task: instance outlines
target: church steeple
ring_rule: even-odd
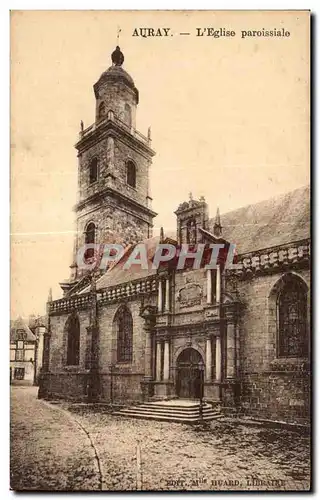
[[[80,248],[87,244],[117,243],[126,246],[139,242],[152,236],[153,218],[157,215],[151,208],[151,198],[149,184],[149,172],[155,152],[151,148],[151,139],[136,130],[136,111],[139,100],[139,93],[131,76],[123,68],[124,56],[118,45],[111,55],[112,64],[100,77],[93,87],[96,101],[96,113],[95,122],[87,128],[81,125],[80,138],[76,145],[79,160],[78,175],[78,202],[75,208],[77,223],[77,237],[75,238],[74,261]],[[73,267],[71,280],[74,284],[89,270],[79,267]],[[90,254],[85,254],[89,259],[94,257],[93,248]],[[66,291],[69,285],[64,284]]]

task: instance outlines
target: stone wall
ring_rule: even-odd
[[[131,114],[131,124],[135,129],[136,119],[136,109],[137,99],[134,91],[121,81],[118,82],[106,83],[100,86],[96,102],[96,120],[98,121],[100,117],[99,114],[99,108],[102,102],[105,104],[105,114],[106,116],[109,110],[113,111],[115,116],[129,125],[129,121],[126,120],[126,116],[125,107],[126,105],[130,106]]]
[[[284,273],[256,277],[252,279],[238,282],[238,290],[241,301],[244,305],[240,320],[240,357],[241,395],[240,399],[242,412],[261,418],[298,422],[308,418],[309,410],[309,393],[310,383],[309,364],[304,360],[294,358],[288,359],[277,359],[277,328],[275,303],[270,297],[274,286]],[[306,270],[301,270],[295,274],[302,278],[310,289],[310,272]]]
[[[85,243],[85,230],[90,221],[96,225],[96,243],[100,244],[107,243],[116,243],[123,244],[125,248],[128,244],[135,243],[147,238],[151,231],[148,234],[148,223],[144,220],[137,217],[137,215],[131,213],[109,196],[107,196],[102,207],[88,207],[81,211],[81,216],[79,216],[77,229],[78,233],[77,249],[81,248]]]
[[[121,305],[120,303],[116,303],[104,306],[99,310],[100,351],[99,360],[100,369],[102,372],[106,369],[108,370],[111,364],[119,365],[119,369],[125,369],[129,372],[144,372],[144,360],[145,338],[143,326],[144,321],[139,315],[141,303],[141,300],[133,300],[126,304],[132,315],[133,321],[133,358],[132,363],[126,365],[122,363],[117,364],[117,342],[116,333],[113,322],[116,312]]]
[[[117,336],[114,324],[114,318],[117,311],[121,304],[117,303],[104,306],[99,311],[99,322],[100,342],[99,365],[101,376],[101,399],[110,400],[111,391],[110,387],[111,383],[111,378],[110,373],[112,369],[113,396],[114,400],[120,401],[141,399],[141,388],[140,383],[143,379],[144,373],[144,364],[145,342],[144,320],[140,316],[141,300],[137,299],[126,303],[132,315],[133,321],[133,344],[132,363],[117,363]]]
[[[106,173],[112,173],[116,178],[116,188],[125,195],[131,198],[142,205],[146,205],[146,198],[148,194],[148,168],[151,160],[142,155],[135,149],[130,147],[119,139],[112,139],[113,145],[110,146],[110,138],[104,138],[79,155],[79,201],[85,199],[107,186]],[[131,160],[136,164],[136,188],[129,186],[126,181],[126,161]],[[98,157],[98,181],[90,185],[89,182],[89,164],[93,157]]]
[[[117,337],[114,322],[115,314],[122,303],[112,303],[98,308],[99,336],[99,365],[101,400],[110,400],[111,395],[115,401],[124,402],[139,400],[142,398],[141,383],[144,377],[145,351],[145,338],[144,321],[140,316],[141,298],[127,302],[127,306],[133,317],[133,350],[132,363],[117,363]],[[90,315],[88,310],[78,312],[80,324],[80,361],[79,366],[66,366],[67,344],[67,332],[65,326],[68,318],[68,314],[55,315],[50,317],[51,329],[50,352],[49,368],[50,373],[45,375],[43,384],[50,397],[60,397],[68,399],[82,400],[86,398],[89,375],[89,368],[86,364],[86,357],[90,344],[91,338],[87,331],[90,321]],[[155,302],[156,297],[148,297],[147,303]]]
[[[51,334],[50,341],[50,355],[49,362],[50,372],[59,372],[62,370],[68,371],[85,369],[86,360],[87,338],[87,328],[90,323],[89,311],[80,311],[78,312],[80,327],[80,352],[79,367],[70,367],[66,366],[67,348],[67,332],[65,327],[69,314],[50,316],[50,330]]]
[[[105,372],[101,374],[100,378],[101,396],[101,401],[126,404],[127,405],[142,400],[141,382],[143,381],[144,373],[122,373],[117,367],[112,373],[106,374]]]
[[[88,372],[70,372],[62,371],[58,372],[56,371],[41,375],[41,381],[40,385],[42,394],[44,394],[47,399],[61,399],[73,401],[86,401],[89,376]]]
[[[293,423],[304,423],[309,421],[310,417],[310,377],[308,365],[296,365],[290,369],[286,364],[282,369],[268,372],[247,374],[244,377],[242,385],[241,407],[241,412],[247,415],[251,415],[259,419],[268,419]]]

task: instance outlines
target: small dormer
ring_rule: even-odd
[[[192,194],[190,193],[188,202],[181,203],[175,213],[177,217],[177,240],[179,244],[186,243],[192,245],[203,242],[203,237],[199,229],[201,228],[207,230],[209,218],[208,211],[208,206],[203,196],[198,200],[193,199]]]

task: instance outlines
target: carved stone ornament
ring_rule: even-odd
[[[156,307],[151,305],[145,305],[147,306],[142,306],[140,309],[140,315],[145,321],[146,326],[152,326],[155,324],[156,316]]]
[[[180,307],[192,307],[196,305],[200,305],[203,295],[202,288],[199,284],[195,283],[187,282],[185,286],[179,289],[177,296],[177,300],[180,304]]]

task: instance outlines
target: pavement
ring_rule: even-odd
[[[37,399],[37,387],[15,386],[11,388],[11,458],[10,462],[11,489],[18,490],[39,490],[43,491],[62,490],[99,490],[99,473],[94,450],[87,435],[72,416],[67,412],[60,411],[41,400]]]
[[[120,491],[153,490],[199,490],[309,491],[310,487],[310,445],[308,436],[293,431],[250,426],[214,421],[203,426],[196,426],[118,417],[107,413],[102,409],[65,403],[53,404],[36,399],[37,387],[12,387],[11,408],[11,488],[17,490],[96,490]]]

